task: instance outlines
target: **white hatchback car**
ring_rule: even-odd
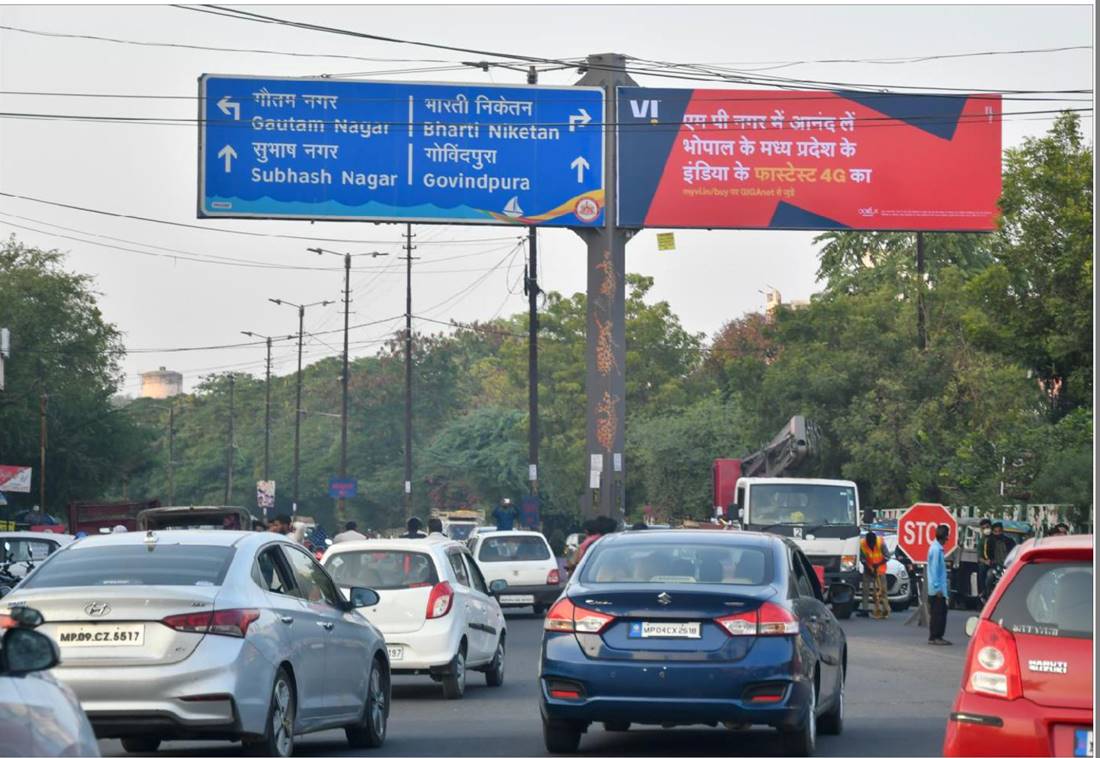
[[[498,602],[468,550],[454,540],[394,539],[347,542],[330,546],[321,561],[342,589],[358,586],[373,588],[380,597],[379,603],[358,611],[385,635],[392,674],[425,674],[442,683],[444,695],[450,700],[463,697],[468,669],[484,672],[488,686],[501,686],[504,676],[506,623]]]
[[[498,595],[500,605],[507,607],[533,606],[534,614],[539,615],[557,599],[563,588],[561,571],[546,538],[540,532],[512,530],[477,534],[471,542],[471,550],[483,574],[490,583],[502,579],[507,585]]]

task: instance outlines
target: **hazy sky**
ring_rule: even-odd
[[[342,283],[341,261],[307,254],[308,241],[223,234],[218,229],[351,240],[321,244],[344,252],[389,251],[390,258],[360,259],[353,275],[353,324],[397,317],[404,311],[404,277],[399,255],[402,226],[328,222],[196,220],[196,126],[0,119],[0,190],[77,206],[201,225],[205,229],[186,229],[89,214],[0,196],[0,234],[14,233],[29,243],[71,251],[68,266],[95,276],[105,317],[119,326],[131,351],[240,342],[240,329],[286,335],[297,328],[294,311],[267,303],[268,296],[304,302],[336,298]],[[740,64],[746,70],[790,61],[883,58],[1092,45],[1092,6],[499,6],[268,6],[257,10],[281,17],[399,37],[558,59],[610,51],[666,61]],[[520,71],[466,69],[408,74],[397,71],[447,65],[394,59],[471,60],[474,56],[259,24],[161,6],[2,6],[0,26],[140,41],[378,58],[378,62],[191,50],[39,36],[0,28],[0,90],[174,96],[181,99],[122,99],[0,94],[0,111],[195,118],[196,80],[201,73],[295,76],[354,73],[382,80],[524,83]],[[668,300],[688,329],[712,334],[727,320],[763,307],[762,289],[775,286],[787,300],[806,298],[815,290],[816,256],[808,232],[677,231],[675,253],[658,252],[653,231],[643,231],[627,246],[627,269],[656,277],[653,297]],[[419,261],[414,276],[414,313],[438,319],[468,321],[523,311],[522,254],[508,256],[521,232],[507,227],[416,226]],[[991,89],[1060,90],[1092,87],[1092,50],[977,57],[910,63],[815,63],[768,70],[772,74],[831,81]],[[124,393],[137,394],[140,372],[164,365],[184,373],[188,389],[201,374],[223,369],[262,372],[262,347],[180,353],[133,352],[127,357]],[[584,288],[584,245],[570,230],[548,230],[539,236],[542,288],[571,293]],[[168,249],[323,269],[287,270],[216,265],[173,259]],[[1005,120],[1004,144],[1009,147],[1050,127],[1049,116]],[[399,321],[354,330],[353,355],[370,354]],[[307,314],[307,330],[334,330],[342,323],[337,305]],[[309,341],[307,361],[339,353],[339,333]],[[293,371],[295,354],[288,344],[277,351],[277,373]],[[640,84],[654,86],[720,86],[637,76]],[[1060,103],[1005,102],[1005,111],[1056,108]],[[541,84],[572,84],[576,72],[544,73]],[[91,234],[100,242],[161,257],[92,245]]]

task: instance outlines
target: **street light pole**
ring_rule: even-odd
[[[271,382],[272,360],[272,345],[273,339],[285,340],[294,339],[294,335],[280,336],[275,338],[250,331],[240,331],[243,335],[256,338],[264,339],[266,346],[265,377],[265,428],[264,451],[263,481],[270,481],[270,440],[271,418]]]
[[[412,244],[413,237],[411,224],[406,224],[406,256],[406,305],[405,356],[405,398],[404,421],[405,432],[404,469],[404,514],[407,521],[411,516],[412,508],[412,315],[411,272],[414,258],[411,254],[415,248]]]
[[[350,277],[352,254],[343,253],[345,278],[344,294],[344,319],[342,377],[341,438],[339,477],[343,480],[347,477],[347,452],[349,385],[349,324],[350,302]],[[342,496],[337,499],[336,510],[337,527],[342,527],[346,522],[345,500]],[[336,255],[341,253],[320,248],[308,248],[308,252],[314,252],[321,255],[326,253]],[[389,253],[373,252],[362,254],[374,257],[385,256]]]
[[[307,308],[315,306],[323,307],[336,302],[325,300],[302,305],[279,299],[269,298],[270,302],[279,305],[286,305],[296,308],[299,316],[296,397],[294,448],[293,491],[292,511],[296,513],[299,500],[300,460],[301,395],[302,391],[302,352],[304,328],[304,315]]]

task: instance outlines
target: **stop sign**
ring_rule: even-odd
[[[947,555],[956,548],[958,541],[957,522],[953,515],[941,504],[919,503],[909,508],[898,520],[898,545],[915,563],[926,564],[930,547],[935,538],[936,528],[941,524],[946,524],[949,528],[948,538],[943,550]]]

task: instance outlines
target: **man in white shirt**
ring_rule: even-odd
[[[334,544],[356,540],[366,540],[367,536],[357,531],[357,522],[350,521],[345,525],[345,530],[337,535],[333,539]]]
[[[437,518],[431,518],[428,522],[428,534],[427,539],[434,541],[446,541],[450,539],[444,534],[442,521]]]

